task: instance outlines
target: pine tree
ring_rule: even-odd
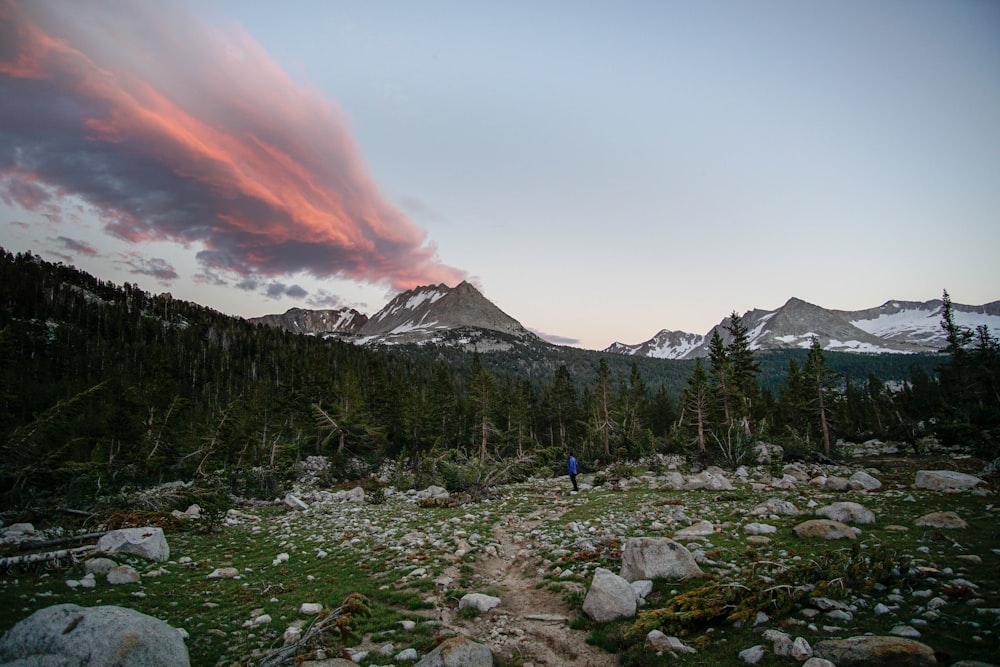
[[[684,412],[690,413],[690,419],[695,431],[694,441],[697,445],[699,454],[705,454],[706,448],[708,415],[710,410],[710,390],[708,376],[700,358],[696,358],[693,374],[688,378],[683,400]]]
[[[610,372],[605,359],[601,357],[593,388],[590,409],[590,426],[591,432],[602,445],[602,450],[605,460],[611,460],[611,440],[619,425],[615,421],[613,411],[613,401]]]
[[[551,385],[546,393],[545,399],[546,411],[549,422],[549,446],[558,446],[563,452],[569,448],[569,431],[571,426],[577,419],[578,412],[577,395],[570,373],[566,365],[562,364],[557,369]]]
[[[714,328],[709,343],[709,350],[708,355],[710,363],[711,389],[717,408],[721,413],[722,422],[728,425],[733,418],[731,404],[734,398],[733,377],[733,370],[728,349],[717,328]]]
[[[617,412],[621,418],[621,432],[625,442],[625,446],[630,448],[633,454],[641,455],[644,451],[649,442],[649,434],[644,420],[648,404],[647,389],[637,365],[633,361],[630,371],[629,383],[620,385],[617,403]]]
[[[972,331],[960,326],[955,322],[952,302],[948,292],[944,289],[942,297],[942,305],[941,326],[946,334],[946,345],[944,352],[952,357],[953,362],[964,356],[966,349],[973,337]]]
[[[836,400],[834,390],[839,376],[827,366],[826,358],[818,338],[813,335],[811,345],[803,369],[803,382],[805,393],[817,426],[819,430],[824,454],[829,457],[831,453],[831,421]]]
[[[479,443],[479,461],[485,461],[487,457],[490,434],[496,431],[492,421],[493,406],[496,400],[496,382],[492,374],[481,365],[478,354],[476,354],[473,361],[473,374],[469,389],[472,410],[476,419],[477,429],[477,439]]]
[[[760,365],[750,347],[749,331],[736,311],[733,311],[725,327],[730,336],[730,340],[727,349],[729,362],[731,367],[733,391],[738,397],[738,417],[742,419],[745,427],[748,431],[754,400],[759,390],[757,385],[756,378],[760,371]]]

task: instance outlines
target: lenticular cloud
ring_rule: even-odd
[[[205,265],[241,274],[281,275],[299,272],[386,283],[398,289],[463,279],[464,272],[439,264],[424,232],[382,197],[364,166],[340,109],[317,93],[294,84],[247,34],[235,27],[220,33],[174,3],[92,1],[85,3],[0,0],[0,199],[29,209],[50,211],[62,198],[75,195],[101,210],[107,231],[135,243],[159,239],[204,246],[199,258]]]

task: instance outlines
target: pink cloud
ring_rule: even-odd
[[[340,109],[317,92],[295,84],[244,31],[234,26],[214,30],[180,4],[139,2],[67,4],[42,0],[0,2],[0,142],[0,197],[34,211],[55,193],[79,197],[100,211],[108,232],[133,243],[160,240],[202,244],[199,259],[207,270],[274,276],[304,272],[387,284],[397,289],[463,280],[466,272],[441,264],[424,231],[383,198],[369,174]]]

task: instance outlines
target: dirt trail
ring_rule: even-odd
[[[454,610],[446,610],[443,619],[455,632],[467,635],[489,645],[495,654],[507,660],[519,659],[521,663],[542,666],[610,667],[618,664],[615,656],[586,643],[587,633],[571,629],[568,622],[580,612],[570,609],[561,593],[550,590],[539,573],[540,561],[534,554],[528,533],[544,519],[559,515],[560,511],[549,509],[536,511],[526,517],[511,514],[497,523],[493,530],[493,543],[498,546],[496,555],[484,554],[474,563],[477,585],[499,591],[500,606],[472,620],[459,618]]]

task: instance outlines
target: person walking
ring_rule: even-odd
[[[578,466],[577,461],[571,452],[569,453],[568,462],[568,474],[572,483],[574,492],[578,492],[577,479],[576,481]]]

